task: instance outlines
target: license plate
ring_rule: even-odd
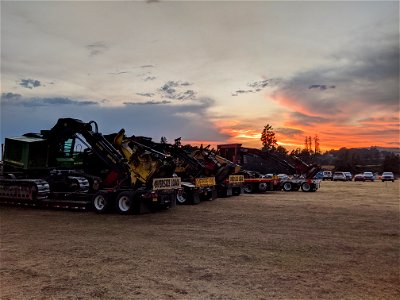
[[[171,178],[157,178],[153,179],[153,188],[154,190],[169,189],[177,189],[181,187],[181,178],[179,177],[175,177]]]
[[[216,185],[215,178],[216,177],[206,177],[204,178],[196,178],[195,181],[195,186],[198,187],[208,187]]]

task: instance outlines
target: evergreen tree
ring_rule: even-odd
[[[277,140],[275,134],[271,125],[267,124],[262,131],[260,140],[262,141],[263,149],[263,150],[268,151],[272,151],[276,150],[277,142]]]

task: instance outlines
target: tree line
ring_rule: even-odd
[[[322,153],[320,149],[320,140],[318,135],[305,137],[304,148],[297,148],[289,152],[286,148],[278,144],[275,132],[271,125],[267,124],[262,131],[260,139],[262,143],[262,150],[270,152],[284,159],[290,159],[291,156],[296,156],[308,163],[316,163],[322,166],[332,166],[334,171],[348,171],[354,174],[366,171],[378,172],[389,171],[399,175],[400,173],[400,156],[388,151],[380,150],[376,147],[364,148],[347,148],[343,147],[338,150],[330,150]]]

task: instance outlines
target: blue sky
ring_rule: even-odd
[[[152,136],[156,141],[165,135],[170,142],[177,137],[188,143],[242,143],[247,146],[261,147],[260,134],[267,122],[277,131],[279,143],[289,148],[302,147],[304,137],[318,135],[323,148],[372,146],[399,147],[399,1],[253,1],[53,1],[1,1],[1,138],[52,128],[59,117],[74,117],[86,121],[95,120],[104,134],[125,128],[128,134]]]

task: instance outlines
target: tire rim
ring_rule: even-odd
[[[103,195],[99,195],[95,197],[94,202],[94,207],[97,209],[95,210],[101,211],[105,208],[106,204],[106,200],[104,196]]]
[[[306,183],[303,183],[302,188],[302,190],[307,192],[310,191],[311,187],[310,184]]]
[[[290,191],[292,187],[291,183],[285,183],[283,186],[284,190],[289,191]]]
[[[267,184],[265,183],[260,183],[259,186],[259,190],[262,191],[266,191],[267,189]]]
[[[251,193],[252,192],[252,188],[251,185],[245,185],[244,190],[246,193]]]
[[[179,203],[185,203],[186,201],[187,200],[185,195],[183,194],[181,195],[177,195],[176,198]]]
[[[127,196],[123,196],[119,198],[118,202],[118,206],[120,210],[120,211],[125,212],[129,211],[129,210],[131,207],[131,201],[129,197]]]

